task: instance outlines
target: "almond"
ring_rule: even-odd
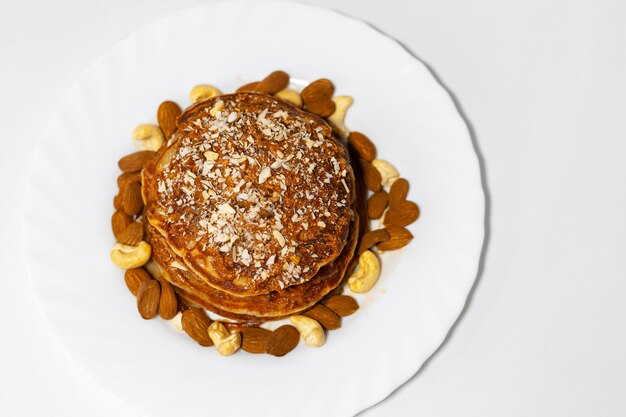
[[[166,139],[169,139],[173,133],[177,130],[177,118],[182,114],[182,109],[175,102],[171,101],[165,101],[159,105],[157,112],[157,117],[158,123],[165,136]]]
[[[142,283],[153,278],[151,276],[144,268],[140,267],[126,270],[124,278],[126,284],[128,288],[133,295],[137,296],[140,287]]]
[[[408,194],[409,188],[409,182],[403,178],[399,178],[392,183],[389,194],[389,205],[392,206],[396,205],[401,202],[405,201]]]
[[[350,132],[348,140],[349,144],[352,145],[362,159],[364,159],[370,162],[376,158],[377,151],[375,146],[369,138],[363,134],[355,131],[356,132]]]
[[[301,96],[305,109],[310,112],[324,118],[331,116],[334,112],[336,108],[335,104],[331,99],[334,92],[334,87],[331,81],[327,79],[320,79],[311,83],[301,91]]]
[[[261,82],[255,81],[257,82],[252,82],[244,85],[240,87],[236,90],[237,93],[242,92],[248,92],[255,91],[256,86]]]
[[[283,356],[295,348],[298,344],[300,337],[300,333],[295,327],[287,324],[280,327],[273,331],[269,336],[267,340],[265,350],[268,354],[279,357]]]
[[[130,216],[136,215],[140,213],[143,208],[144,204],[141,192],[141,184],[136,182],[131,182],[124,185],[124,187],[120,190],[121,202],[124,212]]]
[[[402,227],[410,224],[418,219],[420,212],[418,206],[414,202],[408,201],[402,201],[389,208],[385,215],[383,222],[385,226],[393,225]]]
[[[181,321],[183,329],[189,336],[202,346],[212,346],[213,342],[209,336],[208,329],[211,324],[211,320],[202,309],[193,307],[183,311]]]
[[[145,320],[151,319],[156,316],[159,304],[160,294],[161,291],[159,282],[153,279],[145,281],[140,285],[137,295],[137,304],[138,310],[142,318],[147,319]]]
[[[330,308],[322,304],[317,304],[312,308],[301,314],[308,317],[309,317],[319,322],[325,329],[329,330],[333,330],[337,329],[341,327],[341,322],[339,316],[333,312]]]
[[[367,188],[375,193],[380,191],[382,188],[381,182],[382,178],[379,171],[369,162],[367,160],[361,159],[360,162],[362,168],[363,176],[364,181]]]
[[[371,219],[376,219],[380,218],[384,211],[387,207],[389,197],[386,191],[382,190],[378,192],[371,195],[367,202],[367,207],[368,217]]]
[[[377,246],[378,249],[382,251],[387,251],[396,250],[401,248],[407,245],[413,238],[411,232],[404,228],[396,225],[390,225],[386,227],[386,229],[390,236],[390,239],[383,242],[380,242]]]
[[[171,284],[166,280],[162,277],[158,277],[161,287],[161,291],[158,309],[158,313],[163,319],[167,320],[171,320],[178,312],[178,308],[177,297],[175,292]]]
[[[142,182],[142,178],[140,170],[135,172],[129,172],[123,173],[117,177],[117,184],[119,188],[123,187],[124,184],[128,182]]]
[[[282,71],[274,71],[266,77],[260,82],[254,86],[254,91],[261,93],[268,94],[272,95],[284,89],[288,86],[290,78],[286,72]]]
[[[155,156],[156,153],[154,151],[150,151],[144,150],[145,151],[140,151],[127,155],[119,160],[118,163],[119,168],[125,173],[132,172],[141,171],[144,165]]]
[[[138,222],[133,222],[125,228],[123,232],[121,232],[117,238],[117,242],[132,246],[135,246],[143,239],[144,233],[143,225]]]
[[[113,201],[113,205],[116,210],[123,210],[123,207],[121,201],[121,197],[118,191],[118,194],[115,195]]]
[[[118,210],[113,213],[111,220],[112,230],[114,235],[117,239],[120,234],[133,222],[132,217],[120,210]]]
[[[241,346],[244,351],[257,354],[261,353],[265,353],[266,345],[267,341],[269,337],[272,332],[266,329],[258,327],[245,327],[240,329],[242,337],[242,344]]]
[[[358,255],[362,254],[362,253],[378,243],[386,241],[390,239],[390,236],[387,230],[383,229],[379,229],[377,230],[371,231],[362,236],[359,245],[357,252]]]
[[[341,317],[349,316],[358,310],[359,306],[355,299],[349,296],[341,295],[337,295],[332,297],[331,297],[324,302],[324,305]]]

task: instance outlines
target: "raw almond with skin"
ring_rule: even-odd
[[[409,182],[403,178],[399,178],[392,183],[389,194],[389,205],[392,206],[396,205],[406,200],[407,195],[408,197],[409,186]]]
[[[137,296],[140,287],[142,283],[148,281],[153,278],[144,268],[140,267],[126,270],[124,278],[126,284],[129,290],[133,295]]]
[[[211,324],[211,320],[202,309],[193,307],[183,311],[182,314],[181,323],[184,331],[193,339],[202,346],[212,346],[213,342],[208,334],[208,329]]]
[[[121,200],[121,197],[118,191],[118,194],[116,194],[113,200],[113,205],[116,210],[123,210],[123,208]]]
[[[390,239],[390,235],[387,230],[383,229],[376,229],[378,230],[371,231],[365,234],[361,239],[357,252],[358,255],[362,254],[363,252],[380,243],[386,241]]]
[[[362,169],[364,182],[367,188],[372,191],[376,193],[382,190],[382,186],[381,184],[382,178],[379,171],[369,162],[367,160],[361,159],[360,161]]]
[[[137,304],[138,310],[142,318],[147,320],[155,317],[157,313],[159,304],[160,294],[160,286],[159,282],[153,279],[145,281],[140,285],[137,295]]]
[[[410,231],[402,227],[394,225],[386,226],[386,229],[390,236],[389,240],[382,242],[377,245],[377,248],[382,251],[390,251],[399,249],[407,245],[413,238],[413,236]]]
[[[242,349],[247,352],[256,354],[265,353],[266,345],[267,341],[269,337],[272,332],[266,329],[258,327],[245,327],[240,329],[242,337]]]
[[[120,234],[133,222],[132,217],[127,214],[121,210],[118,210],[113,213],[111,220],[111,224],[113,233],[116,238],[117,239]]]
[[[242,92],[250,92],[255,91],[256,88],[259,83],[260,82],[256,81],[244,85],[240,87],[236,90],[237,93]]]
[[[282,71],[274,71],[266,77],[260,82],[254,86],[254,91],[265,94],[274,94],[284,89],[288,86],[290,78],[286,72]]]
[[[303,313],[302,314],[315,320],[319,322],[325,329],[330,330],[334,330],[340,328],[341,324],[340,317],[328,307],[322,304],[317,304],[312,308]]]
[[[131,182],[142,182],[141,171],[136,171],[138,172],[131,172],[123,173],[117,177],[117,184],[119,188],[123,187],[126,183]]]
[[[371,195],[367,202],[367,207],[368,217],[371,219],[376,219],[380,218],[386,208],[388,203],[389,197],[386,191],[382,190],[378,192]]]
[[[164,279],[165,278],[160,277],[159,280],[161,287],[161,291],[158,312],[161,317],[166,320],[171,320],[178,313],[178,308],[177,297],[173,288],[169,282]]]
[[[143,239],[144,233],[143,225],[138,222],[133,222],[125,228],[123,232],[121,232],[117,238],[117,242],[132,246],[136,246]]]
[[[368,137],[361,133],[356,131],[350,133],[348,140],[349,144],[355,149],[361,158],[370,162],[376,158],[376,148],[372,141]]]
[[[136,182],[132,182],[126,184],[120,191],[121,201],[124,212],[130,216],[133,216],[139,214],[143,208],[144,204],[141,192],[141,184]]]
[[[271,355],[279,357],[283,356],[295,348],[298,344],[300,337],[300,333],[294,326],[288,325],[283,325],[271,333],[267,339],[265,351]]]
[[[156,155],[155,151],[139,151],[128,155],[122,158],[118,161],[118,165],[122,172],[127,173],[141,171],[144,165]]]
[[[409,201],[403,201],[390,207],[386,213],[384,218],[383,223],[386,226],[392,225],[404,227],[412,223],[419,218],[420,211],[416,203]]]
[[[341,295],[338,295],[331,297],[324,302],[324,305],[333,311],[341,317],[349,316],[358,310],[359,306],[355,299],[349,296]]]
[[[301,91],[301,97],[304,104],[304,108],[310,112],[324,118],[331,116],[334,112],[336,108],[335,104],[331,99],[334,92],[334,87],[331,81],[327,79],[320,79],[311,83]]]
[[[182,109],[175,102],[171,101],[164,101],[159,107],[157,113],[157,117],[158,123],[165,136],[166,139],[169,139],[173,133],[177,130],[177,118],[182,114]]]

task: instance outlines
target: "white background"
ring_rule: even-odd
[[[620,1],[396,1],[327,0],[310,3],[330,6],[368,22],[397,39],[428,64],[454,96],[470,124],[483,161],[489,198],[488,241],[480,278],[463,315],[446,343],[414,378],[384,402],[362,414],[366,416],[626,416],[626,197],[626,82],[626,6]],[[0,1],[0,282],[0,416],[137,416],[76,367],[46,325],[25,272],[20,221],[25,177],[36,140],[59,98],[68,89],[76,75],[110,46],[143,24],[203,1],[5,1]]]

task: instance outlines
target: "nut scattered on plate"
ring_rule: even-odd
[[[139,124],[131,136],[141,150],[119,159],[120,174],[111,225],[116,242],[111,249],[111,260],[125,271],[124,281],[136,300],[141,318],[171,320],[201,346],[213,346],[224,357],[240,351],[282,357],[297,346],[301,338],[306,346],[323,347],[329,331],[340,329],[342,318],[352,315],[360,308],[354,297],[341,294],[345,286],[354,293],[366,293],[376,285],[381,271],[380,252],[399,249],[408,244],[414,236],[405,228],[420,217],[419,207],[408,199],[409,183],[390,162],[379,158],[374,144],[365,134],[349,130],[345,117],[354,100],[349,96],[335,96],[333,82],[324,78],[312,82],[301,91],[290,84],[289,74],[276,70],[260,81],[246,84],[230,95],[209,84],[197,84],[189,93],[191,103],[185,110],[169,99],[157,107],[155,124]],[[271,330],[264,328],[266,323],[289,318],[291,322]],[[370,231],[370,221],[378,218],[382,228]]]

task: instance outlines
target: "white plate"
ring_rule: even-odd
[[[436,81],[428,70],[395,42],[365,24],[332,11],[287,2],[255,3],[232,2],[211,4],[177,13],[142,28],[109,50],[80,76],[51,117],[35,155],[26,193],[25,229],[27,258],[33,283],[48,320],[73,359],[114,396],[143,414],[153,416],[247,415],[302,416],[349,416],[375,404],[412,376],[439,346],[462,309],[476,275],[484,234],[484,200],[478,163],[467,128],[446,91]],[[346,121],[351,129],[366,132],[378,145],[380,158],[391,160],[411,183],[410,198],[421,204],[422,218],[410,228],[416,238],[405,250],[385,255],[383,277],[356,314],[343,320],[343,329],[331,333],[325,348],[314,350],[301,345],[284,358],[242,353],[226,358],[196,344],[163,320],[142,321],[137,312],[134,300],[125,287],[121,271],[110,263],[112,197],[116,191],[117,159],[133,150],[129,134],[138,123],[154,122],[157,104],[168,98],[187,105],[187,93],[194,84],[208,82],[230,92],[243,83],[258,79],[274,69],[282,69],[299,79],[332,78],[339,94],[349,94],[356,100]]]

